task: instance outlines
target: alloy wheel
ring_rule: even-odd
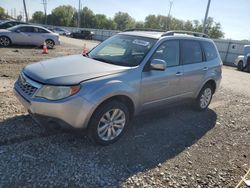
[[[211,88],[206,88],[203,92],[201,96],[200,97],[200,107],[203,109],[205,109],[209,104],[212,97],[212,92]]]
[[[10,41],[9,38],[5,37],[1,37],[0,40],[0,45],[6,47],[10,45]]]
[[[97,131],[99,138],[105,141],[110,141],[114,139],[118,136],[120,135],[123,130],[126,123],[126,116],[124,112],[120,109],[112,109],[108,111],[107,111],[101,118],[97,127]]]

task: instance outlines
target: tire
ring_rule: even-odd
[[[0,39],[0,46],[5,47],[7,47],[11,45],[11,41],[10,38],[9,38],[5,36],[1,36]]]
[[[239,61],[237,67],[238,70],[241,71],[243,70],[243,61]]]
[[[45,41],[48,49],[53,49],[55,44],[55,42],[53,40],[49,39],[48,39]]]
[[[199,111],[203,111],[207,109],[211,101],[213,96],[214,90],[213,86],[211,84],[208,84],[204,85],[195,101],[195,109]]]
[[[103,145],[107,145],[111,144],[115,142],[123,135],[126,130],[130,120],[130,114],[127,106],[119,101],[114,100],[103,104],[99,107],[97,109],[92,116],[92,117],[88,126],[88,137],[94,142]],[[112,118],[113,114],[115,116]],[[120,122],[116,124],[115,122]]]

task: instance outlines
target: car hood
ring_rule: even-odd
[[[96,78],[113,74],[125,71],[131,68],[126,67],[109,64],[91,59],[84,56],[80,54],[78,55],[74,55],[57,58],[47,60],[31,64],[25,67],[23,71],[25,75],[36,81],[44,84],[53,85],[72,85],[79,84],[80,82]]]
[[[6,29],[0,29],[0,33],[9,33],[12,32]]]

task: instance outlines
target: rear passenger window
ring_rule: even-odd
[[[206,60],[209,61],[214,59],[217,58],[217,52],[213,43],[209,42],[202,42],[202,46],[205,54]]]
[[[199,63],[202,62],[202,52],[200,44],[198,41],[184,40],[182,41],[181,42],[181,46],[182,62],[184,65],[187,64]]]
[[[34,27],[34,32],[39,33],[49,33],[47,31],[41,28],[38,28]]]
[[[160,59],[166,61],[168,67],[178,66],[179,64],[179,41],[173,40],[174,41],[171,40],[167,41],[166,41],[161,44],[153,55],[151,59],[151,60],[156,59]]]

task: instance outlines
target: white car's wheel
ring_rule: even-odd
[[[7,47],[11,45],[11,41],[8,37],[4,36],[1,36],[0,39],[0,46]]]

